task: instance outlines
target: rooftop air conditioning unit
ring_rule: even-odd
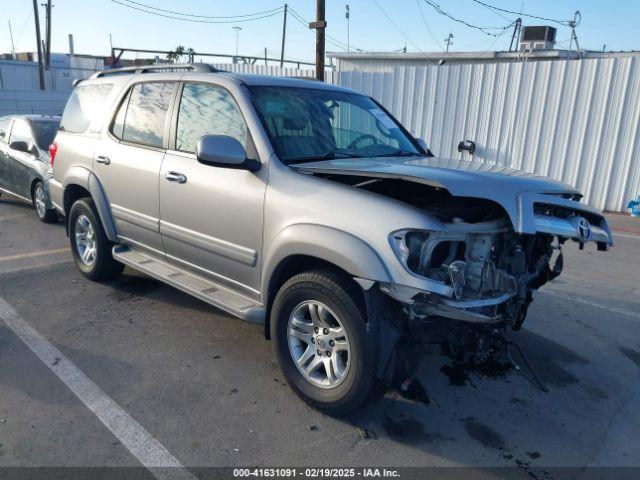
[[[556,33],[556,28],[548,26],[524,26],[522,30],[520,41],[520,50],[552,50],[555,43]]]

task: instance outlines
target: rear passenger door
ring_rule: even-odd
[[[110,206],[119,239],[124,243],[128,243],[164,255],[159,229],[159,203],[158,184],[160,168],[165,154],[169,123],[168,112],[177,84],[176,82],[140,82],[132,85],[122,100],[107,131],[104,135],[94,155],[93,170],[105,190]]]
[[[26,199],[31,199],[30,183],[34,161],[37,161],[34,155],[37,150],[35,147],[35,139],[30,125],[24,118],[16,118],[13,123],[9,138],[9,145],[13,142],[25,142],[28,146],[30,152],[23,152],[9,148],[7,151],[8,155],[6,162],[6,180],[7,184],[6,188],[10,191]]]
[[[195,155],[195,147],[200,138],[205,134],[227,135],[237,139],[245,148],[250,158],[258,159],[248,127],[238,105],[230,92],[223,87],[212,84],[186,82],[176,106],[175,138],[164,159],[160,179],[160,200],[161,230],[167,258],[195,272],[210,277],[214,281],[226,284],[250,296],[257,296],[259,280],[259,256],[261,249],[263,217],[263,204],[266,182],[266,169],[253,173],[248,171],[216,167],[199,163]],[[175,181],[175,174],[185,176],[181,182]]]

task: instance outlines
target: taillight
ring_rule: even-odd
[[[57,143],[53,142],[49,147],[50,161],[51,166],[54,167],[55,157],[57,153],[58,147]]]

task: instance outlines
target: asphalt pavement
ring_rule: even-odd
[[[172,288],[128,269],[115,281],[99,285],[86,280],[73,265],[63,224],[48,225],[38,222],[32,209],[2,196],[0,206],[0,466],[135,466],[175,462],[187,468],[214,466],[421,466],[514,467],[525,473],[539,467],[640,466],[640,220],[621,215],[610,215],[616,246],[606,253],[566,244],[564,274],[537,293],[524,329],[511,336],[523,347],[549,391],[545,393],[531,384],[517,371],[496,365],[483,371],[470,371],[452,362],[435,345],[422,357],[419,376],[431,399],[429,403],[408,400],[393,392],[349,418],[332,419],[303,404],[286,385],[261,327],[245,323]]]

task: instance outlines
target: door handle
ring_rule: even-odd
[[[187,182],[187,177],[183,174],[178,172],[172,171],[170,171],[165,173],[165,179],[172,182],[176,182],[180,184],[183,184]]]
[[[101,164],[108,165],[112,162],[111,161],[110,158],[106,156],[101,155],[96,158],[96,162]]]

